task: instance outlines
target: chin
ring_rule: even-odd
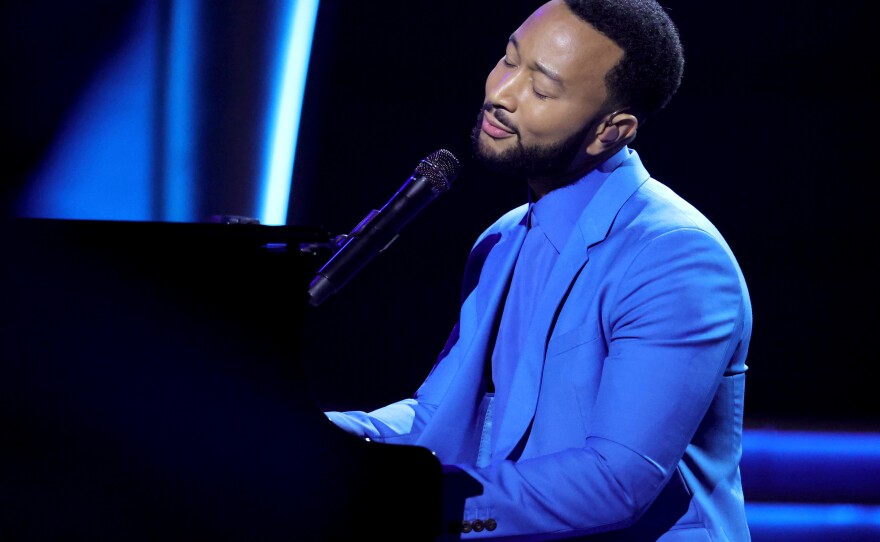
[[[507,150],[515,147],[515,137],[497,140],[488,135],[484,132],[481,131],[477,140],[477,149],[485,158],[496,158]]]
[[[491,143],[483,141],[478,141],[474,151],[476,158],[485,163],[493,163],[498,162],[502,154],[502,150],[491,147]]]

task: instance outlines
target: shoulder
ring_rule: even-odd
[[[708,284],[724,285],[738,296],[748,296],[743,273],[733,252],[722,234],[703,213],[667,186],[650,177],[622,207],[606,240],[608,246],[603,247],[608,253],[616,253],[622,272],[620,276],[641,283],[670,281],[680,284],[691,284],[695,281]]]
[[[700,232],[715,240],[719,246],[730,251],[722,235],[710,220],[698,209],[666,185],[650,177],[626,202],[621,208],[612,228],[612,234],[635,236],[645,241],[679,230]]]
[[[730,247],[721,233],[703,213],[667,186],[653,178],[649,178],[636,189],[620,207],[604,240],[589,249],[591,256],[619,271],[610,275],[620,278],[633,276],[632,271],[644,267],[653,269],[670,277],[695,276],[691,271],[708,266],[744,285],[741,269]]]

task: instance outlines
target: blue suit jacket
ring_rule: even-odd
[[[746,358],[752,323],[749,296],[740,268],[723,238],[703,215],[659,182],[651,178],[634,150],[624,149],[630,156],[607,177],[586,207],[552,271],[527,335],[526,345],[509,389],[496,389],[492,465],[474,468],[481,428],[478,407],[486,389],[484,368],[493,351],[493,335],[519,249],[525,236],[526,205],[509,212],[487,229],[475,243],[466,267],[460,319],[432,371],[413,397],[371,412],[327,413],[331,420],[348,431],[380,441],[423,446],[433,450],[443,463],[460,466],[483,485],[483,493],[466,501],[465,519],[494,519],[498,528],[465,534],[462,538],[525,537],[530,540],[585,536],[590,540],[749,541],[739,474]]]

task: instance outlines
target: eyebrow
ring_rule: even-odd
[[[564,84],[562,78],[558,72],[545,65],[540,62],[535,62],[535,68],[547,77],[564,87]],[[515,35],[511,34],[509,38],[509,43],[511,43],[518,52],[519,50],[519,43]]]

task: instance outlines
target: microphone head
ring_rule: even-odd
[[[416,168],[415,173],[425,177],[429,180],[435,193],[439,193],[448,190],[460,171],[460,162],[451,152],[445,149],[439,149],[421,161]]]

